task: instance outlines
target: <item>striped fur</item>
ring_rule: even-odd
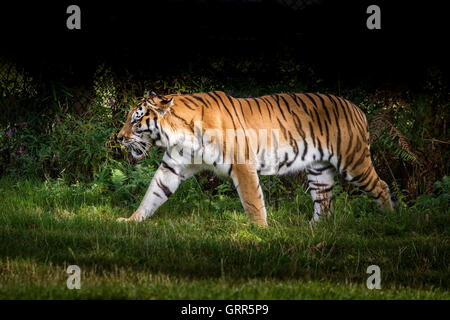
[[[145,98],[140,106],[131,111],[124,127],[118,136],[136,159],[142,158],[152,143],[166,149],[163,159],[140,206],[130,218],[121,220],[142,220],[152,215],[156,210],[177,188],[180,183],[199,171],[208,170],[231,177],[240,196],[242,204],[251,221],[263,226],[267,224],[266,210],[258,175],[280,175],[306,170],[310,189],[314,202],[314,222],[331,212],[331,198],[335,174],[339,173],[374,198],[382,210],[393,210],[388,185],[377,176],[370,157],[368,124],[364,113],[350,101],[332,95],[312,93],[292,94],[275,94],[254,98],[234,98],[220,91],[186,95],[172,95],[161,97],[153,93]],[[228,131],[244,133],[231,139],[226,139]]]

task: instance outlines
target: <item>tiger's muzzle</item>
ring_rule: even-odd
[[[147,154],[147,150],[149,149],[150,145],[148,142],[138,137],[134,138],[134,137],[130,138],[122,137],[121,136],[120,141],[128,151],[130,151],[131,155],[134,159],[139,160],[146,156]]]

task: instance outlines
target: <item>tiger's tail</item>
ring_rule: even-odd
[[[367,154],[364,159],[363,163],[359,166],[347,171],[346,178],[351,182],[357,186],[375,200],[379,208],[384,211],[394,211],[394,204],[392,200],[389,188],[386,182],[381,179],[376,172],[370,157],[368,145],[366,149]]]

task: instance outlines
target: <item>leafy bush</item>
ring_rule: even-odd
[[[62,179],[70,185],[77,182],[96,183],[109,192],[115,192],[117,203],[134,203],[143,194],[154,171],[159,164],[162,152],[156,148],[150,149],[150,156],[135,166],[129,163],[126,154],[116,139],[116,135],[122,126],[129,108],[135,106],[146,89],[152,89],[160,94],[200,92],[214,90],[221,90],[238,97],[249,97],[278,92],[309,91],[314,90],[336,94],[336,90],[328,87],[311,67],[295,59],[295,52],[281,52],[275,57],[260,57],[256,59],[208,57],[204,66],[191,65],[175,74],[154,74],[140,77],[126,73],[119,74],[110,66],[101,63],[93,74],[92,83],[83,88],[52,81],[44,82],[38,85],[28,73],[14,65],[9,68],[0,68],[0,103],[5,115],[0,122],[0,173],[16,176],[36,176],[42,179]],[[375,166],[382,179],[387,181],[401,206],[423,194],[432,193],[434,183],[449,174],[450,168],[448,142],[449,138],[446,128],[448,92],[442,73],[438,70],[430,69],[424,90],[414,95],[411,91],[375,90],[361,86],[342,91],[341,95],[358,104],[367,115],[371,130],[371,151]],[[205,172],[179,188],[180,200],[190,206],[221,207],[219,199],[236,196],[232,183]],[[290,177],[261,177],[262,187],[268,203],[276,208],[284,201],[297,201],[307,188],[303,174]],[[344,181],[338,180],[345,191],[360,194]],[[9,69],[15,72],[5,74]],[[432,197],[428,201],[438,201]]]
[[[434,194],[425,194],[419,195],[413,202],[415,206],[412,207],[420,211],[427,211],[433,208],[440,210],[444,212],[448,212],[450,205],[450,176],[445,176],[442,181],[436,181],[434,184]]]

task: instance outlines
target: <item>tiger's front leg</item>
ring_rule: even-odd
[[[267,226],[267,217],[262,190],[259,182],[259,178],[255,168],[253,165],[243,164],[234,164],[230,174],[240,197],[242,204],[249,217],[250,221],[260,226],[265,227]]]
[[[120,218],[116,221],[142,221],[154,214],[157,209],[161,206],[178,187],[182,182],[194,174],[195,169],[171,163],[163,158],[163,160],[154,175],[146,193],[138,209],[128,218]]]

